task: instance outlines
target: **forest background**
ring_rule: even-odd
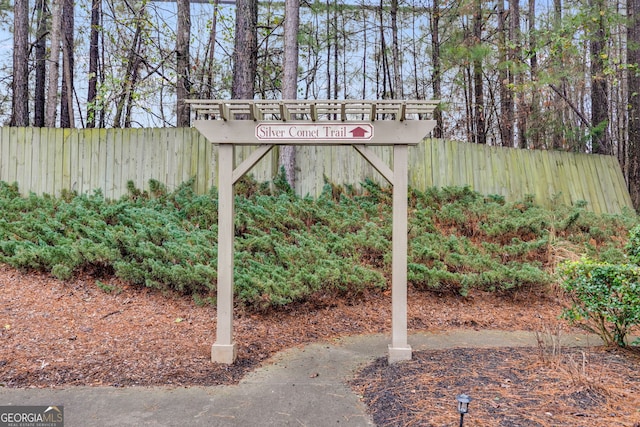
[[[144,127],[189,126],[192,118],[186,99],[438,99],[443,102],[434,117],[438,122],[433,137],[500,146],[616,155],[619,160],[636,210],[640,207],[640,45],[640,0],[555,0],[551,1],[425,0],[328,0],[324,1],[190,0],[163,1],[97,0],[76,3],[72,0],[1,0],[0,21],[4,34],[0,73],[0,115],[5,125],[47,127]],[[289,148],[281,151],[281,161],[290,179],[295,170]]]

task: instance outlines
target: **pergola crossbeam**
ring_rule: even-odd
[[[236,184],[242,177],[272,149],[274,145],[268,144],[270,145],[262,145],[255,150],[238,166],[233,170],[232,175],[232,184]]]
[[[353,148],[357,151],[371,164],[373,168],[383,176],[390,184],[394,185],[394,172],[375,153],[363,145],[353,145]]]

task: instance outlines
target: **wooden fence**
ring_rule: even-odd
[[[169,190],[194,177],[196,191],[204,193],[217,183],[217,148],[191,128],[117,129],[61,129],[0,127],[0,181],[17,182],[23,195],[29,193],[59,195],[63,189],[85,193],[100,189],[106,198],[115,199],[127,193],[127,181],[133,181],[137,188],[147,189],[149,180],[154,179],[165,184]],[[619,213],[632,206],[622,173],[615,157],[550,151],[526,150],[486,146],[439,140],[426,140],[410,150],[410,185],[419,189],[448,186],[469,186],[480,193],[502,195],[508,201],[521,199],[526,195],[532,195],[538,203],[545,205],[556,203],[572,204],[582,200],[595,212]],[[322,191],[325,177],[335,184],[357,184],[367,177],[383,181],[377,173],[351,146],[331,147],[299,146],[296,152],[297,170],[296,189],[300,195],[317,195]],[[277,172],[277,149],[255,165],[251,172],[258,181],[269,181]],[[380,157],[391,164],[391,151],[385,147],[374,147]],[[237,162],[248,154],[252,147],[238,147],[236,151]]]

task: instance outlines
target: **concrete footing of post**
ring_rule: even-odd
[[[233,364],[237,356],[237,348],[236,343],[233,343],[229,345],[221,344],[213,344],[211,350],[211,361],[215,363],[229,364]]]
[[[411,346],[407,345],[406,347],[394,347],[390,344],[388,347],[388,363],[391,364],[402,361],[411,360],[412,358],[412,350]]]

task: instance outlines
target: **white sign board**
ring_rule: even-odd
[[[372,124],[368,123],[344,123],[340,122],[336,123],[332,122],[312,123],[286,123],[276,122],[274,123],[261,123],[256,126],[255,131],[255,137],[261,141],[288,141],[311,140],[323,140],[327,141],[336,140],[349,140],[353,139],[355,144],[358,141],[367,141],[372,139],[374,135],[374,128]]]

